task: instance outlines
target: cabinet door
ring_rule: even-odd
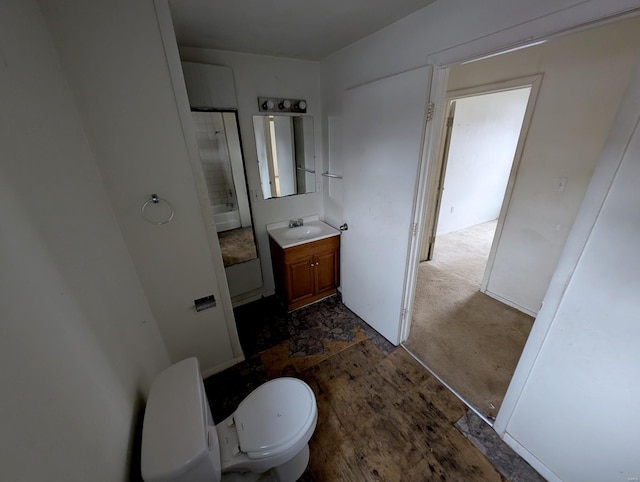
[[[295,303],[310,297],[314,296],[314,268],[312,265],[312,256],[298,260],[289,262],[286,267],[287,271],[287,297],[290,306]]]
[[[315,255],[315,282],[316,294],[320,294],[324,292],[335,290],[337,286],[338,282],[337,276],[338,272],[338,268],[337,251],[332,251]]]

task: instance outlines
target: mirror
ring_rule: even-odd
[[[265,116],[253,116],[254,130],[263,198],[265,199],[316,192],[316,185],[313,122],[312,116],[289,116],[267,115]]]
[[[236,113],[221,111],[203,111],[191,110],[196,133],[196,138],[209,199],[219,241],[225,268],[257,258],[257,253],[245,177],[243,160]]]

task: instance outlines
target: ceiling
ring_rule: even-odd
[[[210,0],[169,0],[178,44],[183,46],[224,50],[310,60],[320,60],[348,45],[434,2],[434,0]]]

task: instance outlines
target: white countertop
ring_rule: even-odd
[[[315,241],[331,237],[340,235],[340,231],[325,223],[319,220],[317,216],[311,216],[303,219],[305,223],[301,226],[293,228],[288,228],[288,221],[284,221],[267,225],[267,230],[270,236],[280,247],[284,249]]]

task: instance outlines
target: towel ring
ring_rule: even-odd
[[[151,194],[151,198],[144,203],[141,208],[141,213],[143,218],[152,224],[161,225],[165,224],[169,222],[173,219],[175,213],[173,208],[169,202],[164,199],[160,198],[155,194]],[[158,221],[153,219],[149,217],[148,213],[144,213],[146,209],[147,211],[147,207],[151,205],[157,205],[161,203],[165,203],[169,210],[169,216],[164,220]]]

